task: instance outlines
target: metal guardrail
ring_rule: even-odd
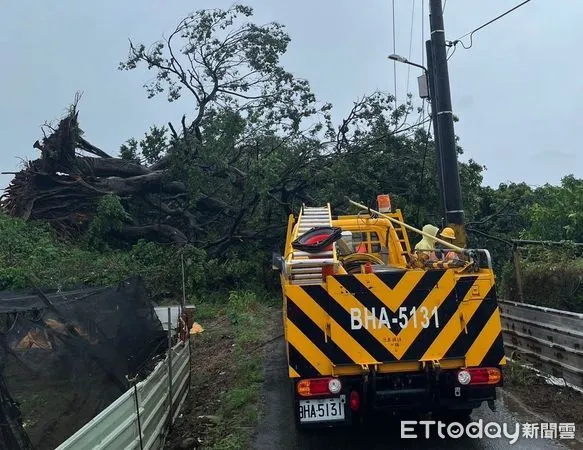
[[[123,394],[113,403],[58,447],[57,450],[130,449],[158,449],[162,447],[168,425],[175,420],[189,391],[190,353],[188,342],[180,342],[171,349],[169,357],[158,363],[153,372],[144,380],[138,383]]]
[[[504,338],[504,344],[507,356],[531,364],[542,372],[559,378],[563,378],[567,383],[583,389],[583,314],[548,308],[522,303],[499,300]]]

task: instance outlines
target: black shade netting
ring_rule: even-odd
[[[75,291],[45,294],[50,304],[37,295],[0,294],[0,433],[0,448],[12,449],[30,446],[39,449],[53,449],[99,413],[131,386],[127,376],[146,375],[153,367],[153,358],[167,349],[167,337],[149,299],[143,282],[138,276],[124,281],[115,287],[82,289]]]

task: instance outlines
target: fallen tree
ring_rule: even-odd
[[[163,93],[172,101],[187,95],[194,107],[178,124],[151,128],[142,140],[130,139],[121,147],[119,157],[90,143],[79,129],[77,99],[66,116],[32,145],[40,151],[40,157],[29,163],[16,175],[0,200],[0,206],[12,216],[30,220],[45,220],[69,236],[97,229],[124,246],[141,238],[158,242],[191,244],[205,251],[211,259],[232,251],[234,260],[256,263],[260,252],[267,253],[278,247],[289,215],[303,204],[333,203],[334,208],[346,206],[345,195],[369,201],[380,192],[395,194],[398,205],[421,203],[425,182],[425,163],[430,135],[418,129],[423,122],[406,123],[412,116],[411,103],[396,107],[393,96],[376,93],[359,100],[337,133],[331,125],[330,105],[317,102],[306,80],[296,78],[279,64],[290,40],[282,25],[274,23],[260,26],[244,21],[253,14],[250,8],[237,5],[225,11],[216,9],[199,11],[184,18],[168,38],[149,46],[131,43],[127,60],[119,68],[130,71],[143,64],[155,75],[145,86],[150,97]],[[437,205],[437,196],[423,197],[427,204]]]
[[[190,94],[195,106],[190,121],[183,116],[180,126],[153,127],[142,141],[129,140],[117,158],[84,139],[78,122],[77,99],[66,117],[34,144],[41,154],[16,175],[1,199],[1,207],[11,215],[29,220],[46,220],[65,233],[74,234],[89,228],[104,197],[113,196],[118,199],[122,209],[114,225],[104,227],[122,241],[132,242],[140,238],[181,244],[190,243],[209,252],[211,257],[222,254],[235,242],[244,242],[273,233],[279,235],[295,200],[311,200],[306,190],[313,182],[310,173],[301,173],[321,151],[312,131],[320,126],[314,120],[310,127],[301,129],[302,120],[317,115],[328,117],[329,104],[318,107],[307,82],[294,77],[280,66],[279,58],[286,50],[289,38],[280,24],[257,25],[240,22],[252,14],[252,9],[237,5],[225,11],[215,9],[196,12],[182,20],[168,38],[148,48],[144,45],[131,43],[128,58],[119,69],[130,70],[141,64],[156,72],[155,80],[146,86],[149,96],[166,92],[170,101],[180,98],[182,92]]]
[[[99,199],[107,195],[113,195],[130,200],[135,196],[136,200],[148,198],[148,203],[153,210],[158,212],[160,220],[155,223],[145,223],[137,218],[128,215],[123,227],[117,231],[133,240],[151,236],[154,229],[159,239],[167,242],[186,243],[186,234],[164,220],[168,211],[179,212],[174,204],[177,194],[184,194],[188,191],[183,183],[166,179],[164,170],[154,170],[135,162],[113,157],[85,140],[79,127],[76,103],[49,135],[34,143],[34,147],[40,150],[40,158],[27,163],[25,168],[17,173],[1,198],[0,205],[9,215],[27,220],[42,220],[50,222],[56,229],[71,234],[84,231],[96,212]]]

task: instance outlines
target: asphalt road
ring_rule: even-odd
[[[477,439],[462,437],[458,439],[442,439],[437,435],[437,431],[434,427],[428,440],[424,436],[424,427],[415,428],[418,439],[400,439],[400,419],[391,418],[381,419],[376,423],[360,428],[341,428],[318,430],[298,433],[295,427],[291,403],[291,395],[287,373],[287,364],[283,339],[278,339],[268,349],[265,367],[264,404],[265,413],[259,425],[254,447],[259,450],[294,450],[313,449],[321,450],[332,449],[336,450],[351,449],[443,449],[452,450],[481,449],[496,450],[512,448],[536,450],[540,449],[583,448],[575,441],[519,438],[516,443],[510,444],[503,432],[500,439],[487,438]],[[538,423],[539,419],[516,407],[503,394],[497,402],[497,411],[493,412],[485,405],[472,414],[471,421],[507,423],[512,431],[517,423]],[[409,419],[430,420],[430,417],[408,418]]]

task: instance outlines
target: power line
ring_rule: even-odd
[[[424,35],[425,31],[425,10],[424,6],[425,4],[425,0],[421,0],[421,50],[422,56],[421,61],[422,61],[421,65],[425,67],[425,39]]]
[[[392,0],[392,27],[393,49],[393,54],[396,54],[396,42],[395,19],[395,0]],[[397,106],[397,74],[396,61],[393,61],[394,66],[393,70],[394,76],[394,89],[395,105],[395,109]]]
[[[475,233],[483,236],[489,239],[490,239],[501,242],[507,245],[512,246],[512,242],[487,233],[468,226],[467,230],[471,233]]]
[[[420,207],[423,200],[423,191],[422,187],[424,176],[425,166],[429,145],[428,147],[430,133],[431,131],[432,123],[430,120],[429,123],[425,138],[424,149],[422,163],[417,189],[417,200],[416,223],[419,224]]]
[[[414,24],[415,10],[415,0],[411,1],[412,5],[411,21],[410,30],[410,37],[409,48],[408,59],[411,60],[412,53],[413,33]],[[406,94],[409,94],[410,80],[411,65],[407,65],[407,77]]]
[[[425,31],[425,23],[424,19],[425,15],[424,9],[425,0],[421,0],[421,45],[420,45],[422,57],[421,60],[422,61],[421,65],[425,67],[425,39],[424,35]],[[426,100],[424,97],[422,100],[422,109],[421,120],[424,121],[425,117]]]
[[[448,53],[447,57],[448,62],[449,60],[454,54],[457,48],[457,47],[458,46],[454,45],[448,49]],[[450,54],[449,52],[450,50],[453,46],[453,49]]]
[[[468,49],[472,47],[473,43],[473,34],[491,24],[512,12],[524,5],[530,2],[532,0],[526,0],[512,8],[480,26],[458,38],[450,43],[455,47],[460,42],[464,49]],[[470,41],[469,46],[465,47],[467,46],[461,40],[468,36],[470,37]]]

